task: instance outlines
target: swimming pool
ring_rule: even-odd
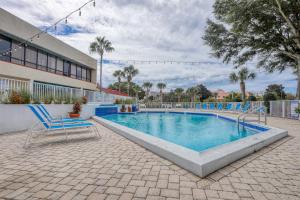
[[[142,112],[135,114],[126,114],[122,113],[104,116],[100,117],[94,116],[94,120],[118,134],[169,160],[201,177],[203,177],[215,171],[280,139],[288,135],[287,131],[285,130],[253,123],[244,123],[245,127],[241,126],[239,130],[237,123],[237,119],[222,115],[212,113],[186,112],[155,112]]]
[[[252,135],[262,132],[259,130],[241,126],[239,129],[237,123],[214,115],[208,114],[178,113],[152,112],[148,113],[127,114],[116,114],[105,116],[103,118],[119,124],[139,131],[142,133],[148,134],[185,147],[197,151],[202,151],[213,147],[231,142]]]

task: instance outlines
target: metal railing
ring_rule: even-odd
[[[299,119],[299,114],[295,112],[295,109],[300,106],[300,101],[298,100],[279,100],[275,101],[270,101],[270,116],[277,117],[293,119]]]
[[[206,104],[208,110],[211,108],[210,105],[213,104],[213,108],[214,110],[218,108],[218,104],[222,104],[222,108],[225,109],[228,104],[232,104],[232,108],[233,110],[236,108],[237,104],[241,104],[241,102],[148,102],[146,103],[142,103],[141,107],[150,108],[164,108],[173,109],[177,108],[190,109],[199,109],[203,108],[203,105]],[[261,101],[251,101],[250,103],[249,101],[250,107],[249,109],[255,108],[263,106],[263,102]]]
[[[8,98],[12,91],[26,91],[31,94],[32,100],[39,99],[41,102],[48,98],[52,98],[53,100],[68,101],[72,101],[73,99],[77,99],[83,97],[83,96],[87,97],[88,102],[101,103],[114,103],[116,99],[130,99],[133,97],[128,97],[110,94],[106,93],[102,93],[95,91],[68,87],[49,84],[42,83],[38,82],[33,82],[31,85],[30,81],[26,81],[22,80],[5,78],[6,77],[0,77],[0,103],[7,101]]]
[[[12,91],[28,91],[30,86],[30,85],[29,81],[20,80],[16,79],[12,79],[3,77],[0,77],[0,100],[1,102],[8,98]]]

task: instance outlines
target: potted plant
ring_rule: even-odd
[[[126,108],[124,104],[123,104],[120,111],[122,112],[126,112]]]
[[[80,117],[81,105],[79,102],[75,102],[73,105],[73,112],[70,112],[69,114],[70,118],[79,118]]]
[[[131,106],[129,104],[127,111],[128,109],[128,112],[132,112]]]

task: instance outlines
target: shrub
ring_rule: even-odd
[[[295,109],[295,112],[299,114],[300,114],[300,107],[299,107]]]
[[[40,99],[35,97],[35,98],[32,99],[32,103],[35,104],[40,104],[41,103]]]
[[[61,97],[57,97],[59,98],[55,98],[54,101],[55,104],[62,104],[63,101]]]
[[[79,102],[75,102],[73,106],[73,113],[75,114],[79,114],[81,110],[81,104]]]
[[[122,100],[120,99],[115,99],[115,104],[122,104]]]
[[[88,100],[87,96],[83,96],[81,100],[82,104],[87,104]]]
[[[51,96],[46,96],[44,99],[44,104],[51,104],[53,100],[53,97]]]
[[[22,104],[29,104],[30,102],[31,97],[30,93],[25,90],[21,90],[20,93],[20,95],[22,99]]]
[[[28,92],[24,90],[20,91],[12,91],[10,95],[9,94],[7,101],[6,99],[6,103],[17,104],[29,104],[30,102],[31,97],[29,92]]]
[[[23,100],[22,101],[22,97],[20,93],[15,91],[12,91],[8,98],[9,102],[9,103],[14,104],[22,104]]]

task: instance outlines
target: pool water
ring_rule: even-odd
[[[214,115],[195,114],[187,113],[154,113],[148,112],[150,113],[124,114],[116,114],[103,116],[103,118],[119,124],[165,140],[188,148],[197,151],[201,151],[220,145],[241,139],[242,138],[259,133],[260,131],[241,126],[238,129],[237,123],[232,121],[220,118]]]

